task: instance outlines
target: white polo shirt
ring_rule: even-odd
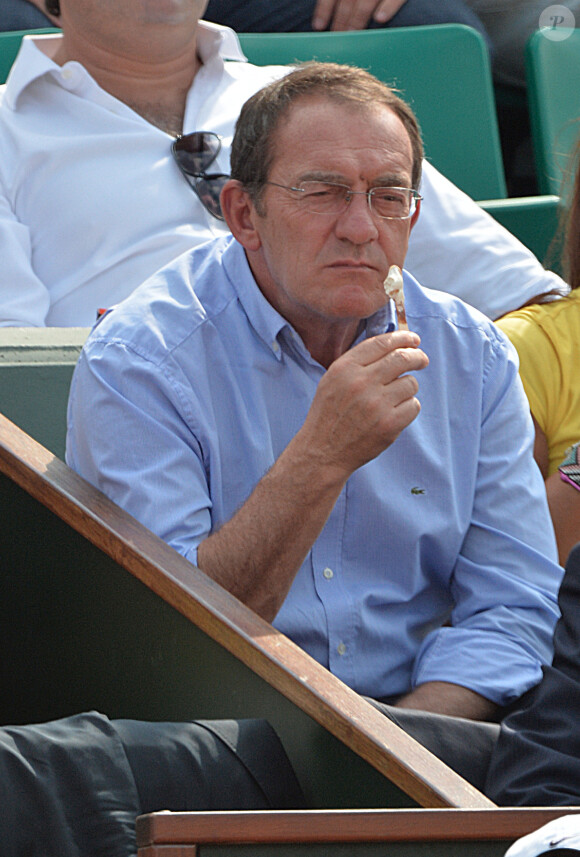
[[[207,213],[173,161],[170,149],[173,138],[103,90],[77,61],[60,66],[51,60],[61,36],[26,37],[3,92],[0,119],[0,325],[92,326],[99,308],[117,303],[152,273],[192,246],[228,232],[224,225]],[[223,149],[211,169],[228,174],[230,145],[237,116],[244,101],[273,78],[287,72],[283,67],[256,67],[246,62],[234,32],[205,22],[198,29],[198,49],[203,63],[188,94],[183,131],[210,130],[223,135]]]

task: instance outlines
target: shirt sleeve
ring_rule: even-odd
[[[197,546],[211,531],[211,504],[208,480],[208,463],[204,461],[196,435],[194,409],[191,387],[186,393],[175,367],[158,365],[124,344],[93,339],[84,348],[74,374],[69,401],[66,460],[69,465],[114,501],[192,562],[197,563]]]
[[[48,290],[35,274],[32,265],[32,245],[29,230],[15,217],[3,184],[0,179],[0,256],[1,262],[0,285],[0,326],[44,326],[50,303]]]
[[[428,163],[424,160],[421,193],[423,197],[420,214],[411,234],[405,266],[422,285],[454,294],[494,319],[521,306],[534,296],[557,289],[566,294],[568,287],[560,277],[544,268],[532,252],[476,203]]]
[[[551,660],[553,630],[558,617],[557,594],[563,572],[557,562],[557,551],[542,478],[533,458],[533,428],[517,368],[517,360],[509,343],[498,333],[485,369],[480,444],[471,520],[450,580],[454,604],[449,625],[438,629],[426,637],[417,656],[412,682],[414,686],[430,681],[450,681],[466,687],[501,705],[507,704],[541,680],[541,666]]]

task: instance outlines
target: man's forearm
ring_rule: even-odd
[[[461,717],[476,720],[493,720],[498,710],[497,705],[474,691],[459,685],[446,682],[425,682],[397,701],[396,707],[417,709],[439,714]]]
[[[301,451],[299,442],[294,440],[258,484],[246,502],[228,523],[201,543],[198,550],[198,566],[206,573],[268,621],[272,621],[280,608],[300,567],[327,520],[346,480],[336,473],[329,477],[327,471],[320,467],[307,450]]]

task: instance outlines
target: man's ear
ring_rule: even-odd
[[[255,251],[260,248],[261,242],[258,230],[256,226],[258,216],[254,205],[248,193],[239,181],[230,179],[223,187],[220,197],[221,209],[226,222],[231,232],[238,242],[248,251]]]
[[[412,229],[415,225],[418,219],[420,213],[421,207],[421,200],[417,200],[416,207],[415,211],[412,216],[410,223],[410,229]]]

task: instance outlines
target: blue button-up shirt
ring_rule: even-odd
[[[491,322],[453,297],[423,289],[405,272],[406,314],[431,362],[418,376],[421,413],[388,449],[350,476],[323,530],[300,569],[274,624],[355,690],[376,697],[393,697],[427,681],[449,681],[466,687],[504,704],[540,680],[541,664],[551,658],[551,637],[557,614],[556,594],[561,578],[542,478],[532,458],[533,430],[512,347]],[[69,408],[68,461],[78,471],[194,563],[200,541],[233,516],[302,425],[325,369],[312,358],[295,330],[264,298],[253,278],[242,247],[232,239],[222,239],[188,253],[146,283],[98,324],[85,346],[74,377]],[[365,337],[393,328],[394,318],[390,304],[366,322]]]

